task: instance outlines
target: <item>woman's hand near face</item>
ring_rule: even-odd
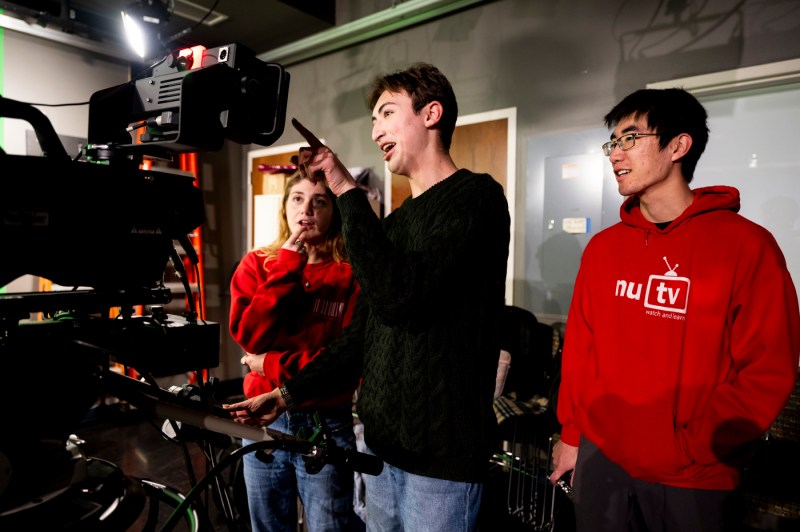
[[[305,253],[307,250],[305,246],[305,243],[302,238],[306,230],[306,228],[300,225],[296,230],[295,229],[287,240],[281,248],[300,253]]]

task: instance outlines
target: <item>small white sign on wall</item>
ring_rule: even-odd
[[[562,229],[565,233],[578,234],[587,234],[590,230],[590,218],[564,218],[562,221]]]

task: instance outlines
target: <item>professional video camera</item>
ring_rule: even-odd
[[[27,120],[32,124],[45,156],[39,157],[2,155],[3,180],[0,207],[5,223],[0,228],[0,246],[4,251],[0,267],[0,287],[23,274],[39,275],[63,286],[84,286],[106,291],[148,289],[159,285],[175,239],[179,241],[205,221],[202,194],[190,177],[138,168],[144,155],[168,159],[176,152],[220,150],[226,138],[241,143],[272,144],[283,133],[289,78],[281,65],[262,62],[243,46],[233,44],[206,50],[199,47],[172,53],[153,69],[153,75],[96,92],[90,99],[88,145],[84,151],[85,160],[71,160],[46,117],[33,106],[0,98],[0,116]],[[145,129],[137,141],[130,134]]]
[[[0,183],[0,250],[0,287],[25,274],[38,276],[74,290],[66,291],[0,294],[0,348],[6,367],[5,378],[17,379],[31,372],[18,361],[47,341],[54,352],[73,351],[75,341],[94,346],[106,357],[115,355],[138,370],[162,375],[218,366],[219,325],[197,320],[192,311],[182,318],[161,314],[143,319],[131,315],[133,306],[167,304],[173,295],[163,282],[169,260],[191,296],[176,242],[196,266],[197,255],[187,236],[205,221],[202,192],[191,176],[139,168],[145,156],[170,160],[177,152],[219,150],[225,139],[268,146],[279,138],[284,128],[289,75],[280,64],[260,62],[250,50],[236,43],[207,50],[200,46],[174,52],[152,67],[149,76],[93,93],[89,103],[88,144],[74,160],[66,152],[47,117],[31,105],[0,97],[0,116],[25,120],[33,126],[44,156],[36,157],[0,154],[3,179]],[[88,372],[73,361],[59,367],[59,382],[86,379]],[[117,306],[123,319],[88,319]],[[31,323],[26,321],[33,311],[60,318]],[[13,419],[25,417],[10,409],[11,400],[2,402],[2,411]],[[63,339],[70,347],[58,346]]]
[[[9,155],[0,150],[0,249],[0,287],[23,275],[36,275],[73,290],[0,294],[0,411],[5,433],[0,442],[0,526],[32,522],[71,505],[78,484],[87,492],[85,482],[96,473],[65,444],[101,394],[115,395],[149,410],[178,400],[159,390],[154,377],[217,367],[220,326],[191,313],[173,317],[162,311],[136,317],[131,308],[141,305],[157,309],[173,297],[163,282],[168,261],[181,268],[176,242],[189,257],[197,257],[187,236],[205,222],[202,192],[191,176],[165,171],[139,169],[144,157],[170,160],[175,153],[221,149],[225,140],[269,146],[283,134],[289,78],[282,65],[262,62],[244,46],[233,44],[210,49],[197,47],[169,54],[146,77],[93,93],[89,105],[88,144],[74,160],[67,154],[48,118],[31,105],[0,97],[0,116],[28,121],[32,125],[44,155],[39,157]],[[121,362],[147,377],[147,385],[108,370],[111,361]],[[192,406],[180,405],[169,412],[196,421]],[[217,426],[230,431],[235,423],[219,417]],[[29,320],[31,313],[43,312],[44,320]],[[214,418],[212,411],[203,411],[199,419]],[[115,319],[108,317],[115,307],[121,311]]]

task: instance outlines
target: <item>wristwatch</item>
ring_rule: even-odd
[[[291,409],[295,406],[291,396],[286,387],[282,385],[279,389],[281,396],[285,403],[287,409]]]

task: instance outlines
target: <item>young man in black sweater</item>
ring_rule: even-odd
[[[508,206],[501,186],[491,176],[457,168],[449,153],[457,115],[456,97],[447,78],[434,66],[421,63],[375,80],[369,99],[373,124],[372,136],[392,172],[408,177],[412,195],[381,222],[374,214],[364,194],[335,154],[297,121],[293,123],[311,145],[299,154],[304,171],[324,178],[337,197],[348,254],[362,291],[351,324],[326,352],[275,391],[228,407],[235,421],[257,425],[266,425],[291,406],[344,390],[359,378],[363,381],[356,409],[364,425],[366,447],[385,462],[380,476],[366,476],[367,530],[475,530],[489,456],[494,449],[496,424],[492,403],[499,349],[499,322],[503,306],[510,228]]]

